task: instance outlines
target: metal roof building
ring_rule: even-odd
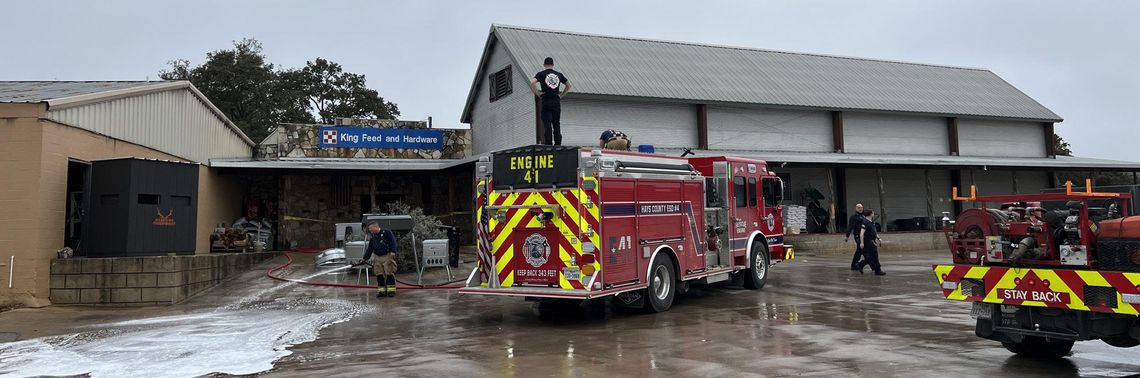
[[[988,70],[791,52],[619,37],[494,25],[488,44],[502,43],[513,65],[531,68],[548,56],[557,55],[557,68],[573,74],[574,91],[581,94],[648,98],[730,104],[758,104],[834,110],[858,110],[983,117],[1059,122],[1060,117]],[[463,118],[470,123],[471,96]]]
[[[185,160],[207,164],[210,158],[225,157],[250,157],[254,143],[200,92],[187,81],[0,81],[0,103],[23,104],[41,104],[46,106],[45,119],[165,152]]]
[[[958,207],[948,200],[951,188],[977,184],[981,194],[1034,191],[1058,185],[1056,170],[1140,170],[1140,163],[1057,156],[1054,150],[1054,125],[1063,118],[989,70],[982,69],[736,47],[492,25],[460,121],[471,124],[475,154],[538,142],[541,137],[540,103],[529,88],[530,77],[542,69],[543,58],[550,56],[574,88],[562,101],[561,129],[564,145],[597,145],[600,132],[613,127],[632,136],[633,144],[653,145],[659,153],[678,154],[684,148],[692,148],[697,155],[732,155],[767,160],[786,179],[793,204],[805,204],[802,194],[812,189],[825,193],[824,205],[833,210],[825,228],[842,227],[843,209],[859,201],[877,209],[890,221],[923,217],[929,219]]]
[[[47,303],[44,299],[75,304],[81,290],[86,301],[111,301],[102,291],[61,285],[55,280],[49,281],[51,261],[62,247],[70,247],[83,257],[84,226],[94,200],[102,204],[124,202],[154,207],[159,214],[170,214],[160,226],[179,225],[186,232],[194,232],[194,253],[206,253],[209,249],[209,236],[217,224],[231,221],[240,214],[240,196],[231,195],[242,184],[208,166],[213,158],[247,158],[252,156],[254,143],[188,81],[9,81],[0,83],[0,184],[0,225],[0,254],[10,258],[13,286],[0,288],[0,304],[17,303],[34,306]],[[121,199],[117,195],[93,198],[92,187],[98,183],[123,184],[92,169],[102,161],[129,157],[195,163],[196,187],[184,190],[197,195],[188,198],[140,192]],[[156,181],[160,177],[139,175],[139,181]],[[181,206],[178,215],[173,213],[174,206]],[[150,219],[140,219],[146,225],[151,225]]]

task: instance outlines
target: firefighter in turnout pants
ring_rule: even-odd
[[[375,256],[372,262],[374,272],[377,276],[378,290],[377,297],[394,297],[396,290],[396,281],[394,275],[396,271],[395,254],[397,250],[397,242],[394,234],[390,230],[382,229],[377,222],[371,222],[366,226],[370,237],[363,257],[359,264],[367,263],[374,254]]]
[[[631,140],[625,133],[612,129],[608,129],[602,133],[599,139],[599,147],[611,150],[630,151]]]

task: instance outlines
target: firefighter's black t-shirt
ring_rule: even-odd
[[[560,85],[568,82],[568,79],[561,73],[552,69],[545,69],[545,70],[538,72],[534,77],[540,85],[542,92],[542,98],[544,101],[551,100],[558,103],[559,99]]]

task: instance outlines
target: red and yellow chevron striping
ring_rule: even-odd
[[[1116,314],[1140,315],[1140,303],[1129,303],[1140,297],[1140,273],[1037,268],[1018,268],[991,266],[954,265],[934,265],[933,269],[945,297],[952,300],[993,303],[1012,305],[1046,307]]]
[[[498,214],[491,214],[489,227],[493,254],[500,285],[506,287],[514,285],[515,280],[512,262],[517,252],[512,242],[515,232],[554,227],[558,236],[549,241],[565,267],[572,267],[583,252],[583,243],[589,242],[598,247],[600,239],[598,227],[599,221],[597,179],[592,177],[584,177],[581,182],[593,181],[593,190],[581,189],[582,185],[577,188],[567,188],[559,190],[514,192],[492,191],[488,194],[488,203]],[[591,277],[583,275],[580,279],[569,280],[559,272],[559,287],[563,289],[584,289]],[[550,225],[545,225],[530,209],[552,207],[558,207],[557,216],[550,220]],[[601,274],[600,259],[596,259],[591,270]],[[476,219],[481,219],[483,208],[476,208]],[[480,202],[482,194],[477,192],[476,204]],[[477,185],[484,185],[485,181],[479,181]]]

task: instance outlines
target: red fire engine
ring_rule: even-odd
[[[675,295],[686,291],[690,284],[736,280],[752,290],[764,287],[771,263],[794,258],[791,246],[784,245],[782,214],[778,205],[783,193],[783,183],[762,161],[727,157],[677,157],[587,148],[552,146],[528,146],[496,152],[476,163],[476,204],[479,234],[480,263],[459,292],[469,294],[516,296],[542,300],[553,299],[579,300],[615,296],[627,306],[641,306],[656,313],[670,308]]]
[[[946,299],[974,302],[972,316],[977,319],[975,332],[979,337],[999,341],[1011,352],[1032,357],[1061,357],[1069,353],[1075,341],[1099,339],[1112,346],[1129,348],[1140,344],[1140,216],[1131,216],[1131,195],[1124,193],[1096,193],[1087,186],[1085,191],[1073,191],[1069,182],[1065,193],[1036,194],[978,197],[973,187],[969,197],[959,197],[955,188],[954,200],[975,201],[982,206],[965,210],[953,221],[944,216],[944,228],[954,264],[933,266]]]

